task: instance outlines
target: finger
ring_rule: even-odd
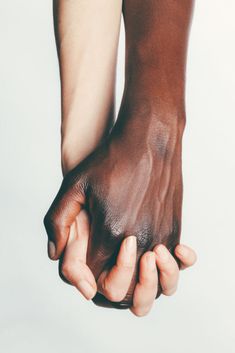
[[[116,263],[110,271],[106,271],[102,272],[99,278],[97,283],[98,291],[111,301],[118,302],[122,300],[125,296],[127,292],[130,285],[134,270],[136,261],[136,251],[137,253],[136,236],[129,236],[123,240],[120,249],[117,259]]]
[[[159,270],[159,279],[162,289],[162,293],[168,296],[174,294],[177,288],[178,281],[179,277],[179,268],[174,258],[170,253],[166,247],[161,244],[156,246],[153,250],[155,252],[156,256],[156,260],[157,266]]]
[[[94,277],[90,269],[86,264],[86,258],[87,248],[89,236],[89,220],[85,210],[82,210],[76,218],[75,222],[72,224],[69,237],[65,251],[61,268],[62,275],[74,286],[83,294],[86,299],[91,299],[95,296],[97,289],[96,282]]]
[[[181,262],[180,269],[185,269],[193,265],[194,265],[197,260],[197,256],[194,250],[187,246],[182,244],[178,244],[175,249],[175,253],[177,257],[180,261]]]
[[[84,196],[80,193],[74,191],[73,188],[69,189],[65,192],[64,190],[69,187],[65,186],[63,181],[60,189],[47,213],[44,219],[44,224],[47,232],[48,238],[48,253],[49,257],[53,260],[57,260],[61,255],[66,245],[69,235],[70,227],[75,220],[75,218],[81,210],[81,205],[84,204]]]
[[[139,281],[136,286],[134,291],[133,302],[133,306],[129,309],[137,316],[143,316],[147,314],[150,310],[152,306],[156,296],[158,287],[158,277],[156,265],[156,257],[154,253],[150,251],[148,251],[141,257],[140,262]]]

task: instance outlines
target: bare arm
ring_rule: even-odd
[[[124,0],[123,10],[126,30],[126,90],[123,98],[137,107],[141,105],[148,109],[149,116],[159,111],[164,112],[166,117],[165,122],[171,122],[169,114],[178,113],[179,118],[177,123],[184,125],[185,119],[184,111],[185,77],[186,59],[187,55],[188,39],[194,3],[194,0],[150,0],[146,1],[136,0]]]
[[[122,1],[118,0],[101,0],[97,1],[89,0],[54,0],[54,16],[55,32],[59,62],[61,82],[62,138],[62,166],[64,174],[76,165],[94,149],[108,131],[113,122],[114,112],[114,90],[117,47],[119,35]]]

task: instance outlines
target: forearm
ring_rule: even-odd
[[[62,155],[62,166],[64,174],[84,158],[94,149],[108,131],[113,122],[114,108],[114,92],[115,76],[116,56],[120,25],[121,7],[121,0],[101,0],[97,1],[89,0],[54,0],[54,25],[60,70],[61,86],[61,114],[62,122],[61,129],[62,141],[61,145]]]
[[[185,72],[187,52],[188,38],[194,2],[193,0],[151,0],[147,1],[135,0],[124,0],[124,14],[126,33],[126,82],[122,108],[124,112],[128,109],[128,114],[120,114],[125,117],[137,115],[139,110],[148,119],[154,116],[166,120],[170,123],[172,119],[178,117],[181,122],[185,120],[184,107],[185,85]]]

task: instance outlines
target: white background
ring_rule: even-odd
[[[235,334],[235,292],[234,258],[235,240],[235,157],[235,66],[235,2],[231,0],[197,0],[190,40],[187,81],[187,125],[184,136],[183,166],[184,170],[184,192],[182,241],[196,249],[198,256],[198,262],[195,267],[182,273],[178,291],[174,297],[160,297],[148,317],[138,319],[127,311],[101,309],[84,300],[75,289],[63,283],[57,274],[57,264],[48,260],[46,250],[46,236],[42,223],[42,219],[61,182],[59,139],[60,115],[60,95],[58,66],[53,29],[51,0],[18,0],[10,1],[0,0],[0,205],[0,352],[5,353],[50,353],[79,352],[83,353],[156,352],[163,353],[234,352]],[[118,74],[117,101],[121,98],[123,78],[124,35],[122,29]]]

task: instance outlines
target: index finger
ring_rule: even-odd
[[[133,275],[135,267],[136,261],[137,244],[135,236],[129,236],[123,240],[119,252],[116,263],[110,271],[106,271],[102,272],[98,280],[97,284],[99,292],[112,302],[119,302],[124,299],[130,285]]]
[[[83,209],[76,218],[76,220],[71,227],[70,234],[60,268],[60,275],[62,279],[76,287],[84,296],[87,300],[93,298],[96,293],[97,288],[95,279],[91,271],[87,265],[86,260],[87,248],[89,236],[89,221],[87,213]]]

